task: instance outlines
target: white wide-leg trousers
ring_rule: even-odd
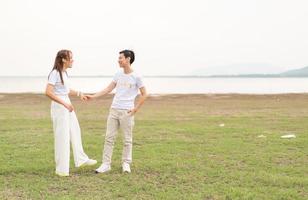
[[[69,174],[70,152],[70,143],[71,141],[73,151],[75,166],[78,167],[89,160],[88,156],[85,153],[83,149],[81,137],[81,133],[79,124],[78,120],[74,111],[70,112],[62,105],[56,102],[52,101],[51,106],[51,116],[53,123],[53,128],[55,141],[54,145],[55,153],[56,173]],[[67,102],[70,103],[70,100],[68,96],[58,96]]]

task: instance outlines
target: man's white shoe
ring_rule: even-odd
[[[93,165],[97,164],[97,161],[92,159],[90,159],[88,160],[80,166],[79,167],[89,166],[93,166]]]
[[[127,173],[131,173],[130,165],[127,163],[123,163],[122,165],[122,169],[124,173],[126,172]]]
[[[97,173],[103,173],[107,172],[111,170],[111,166],[107,164],[102,164],[102,165],[94,171]]]

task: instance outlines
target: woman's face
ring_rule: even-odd
[[[73,63],[74,59],[73,61],[73,56],[71,52],[69,52],[69,56],[68,59],[64,59],[63,65],[64,63],[64,68],[68,69],[66,68],[72,68]]]

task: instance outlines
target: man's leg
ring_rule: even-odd
[[[122,163],[130,164],[132,161],[132,133],[134,125],[134,116],[130,116],[127,112],[128,111],[123,111],[123,116],[120,121],[120,127],[122,130],[124,135],[123,140],[124,145],[122,155]]]
[[[115,138],[116,138],[117,132],[119,128],[119,124],[118,111],[114,109],[111,109],[107,120],[107,128],[106,132],[104,148],[103,153],[103,164],[108,165],[112,164],[111,163],[112,156]]]

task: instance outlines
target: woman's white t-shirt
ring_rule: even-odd
[[[58,71],[57,70],[53,70],[50,74],[48,79],[48,83],[52,85],[54,85],[54,93],[57,95],[68,95],[70,90],[69,88],[68,81],[68,77],[66,72],[62,72],[62,75],[64,84],[62,84],[60,75]]]

